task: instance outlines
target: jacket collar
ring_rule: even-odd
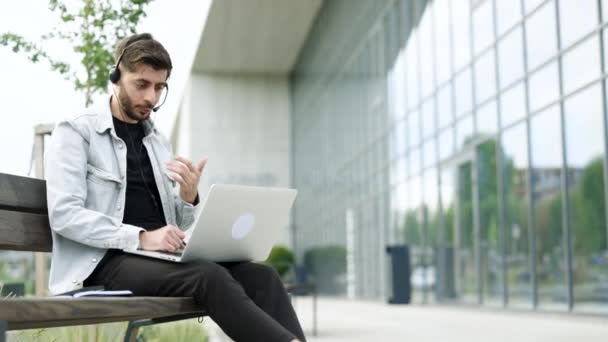
[[[112,97],[111,95],[107,101],[101,101],[101,103],[94,105],[94,111],[97,116],[96,127],[96,131],[101,134],[109,129],[114,137],[117,137],[114,127],[111,110],[110,103]],[[158,134],[159,132],[153,120],[149,119],[143,122],[145,134],[147,136],[151,133]]]

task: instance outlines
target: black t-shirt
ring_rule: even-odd
[[[137,226],[148,230],[152,230],[160,228],[166,225],[166,222],[158,189],[154,177],[152,166],[147,151],[142,141],[145,135],[143,123],[131,124],[119,120],[113,116],[114,127],[117,134],[125,143],[127,147],[127,184],[124,216],[123,223]]]

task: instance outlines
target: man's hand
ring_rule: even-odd
[[[144,250],[155,251],[163,251],[174,252],[179,249],[183,249],[185,245],[184,241],[185,235],[179,228],[173,225],[167,225],[163,227],[152,231],[141,232],[139,237],[140,243],[140,248]]]
[[[180,197],[185,201],[192,204],[195,200],[198,193],[198,184],[204,168],[207,162],[207,158],[205,158],[198,163],[195,167],[191,161],[178,155],[174,160],[166,163],[166,167],[172,172],[170,174],[171,178],[180,184]]]

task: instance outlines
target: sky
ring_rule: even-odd
[[[84,94],[75,90],[71,82],[64,79],[59,73],[51,71],[49,66],[43,62],[34,64],[27,59],[25,54],[17,54],[7,47],[0,46],[0,60],[2,64],[2,82],[0,82],[0,118],[4,121],[0,126],[0,172],[26,176],[29,172],[34,136],[34,127],[39,124],[54,123],[66,118],[75,117],[84,107]],[[190,73],[190,67],[196,51],[210,2],[197,0],[180,1],[180,6],[175,6],[171,0],[156,0],[147,6],[147,17],[143,18],[138,28],[138,32],[150,32],[171,52],[174,68],[171,79],[171,93],[163,107],[156,117],[157,124],[166,135],[173,116],[161,114],[177,112],[181,95]],[[21,0],[13,2],[0,12],[0,32],[15,32],[34,42],[40,42],[40,36],[61,23],[56,14],[48,9],[48,0]],[[55,43],[46,49],[50,55],[74,65],[79,65],[79,58],[67,44]],[[68,0],[68,6],[77,0]],[[179,41],[173,37],[180,37]]]

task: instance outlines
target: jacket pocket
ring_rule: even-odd
[[[108,171],[103,170],[94,166],[90,164],[87,164],[87,179],[95,183],[111,186],[121,185],[124,182],[120,178]]]

